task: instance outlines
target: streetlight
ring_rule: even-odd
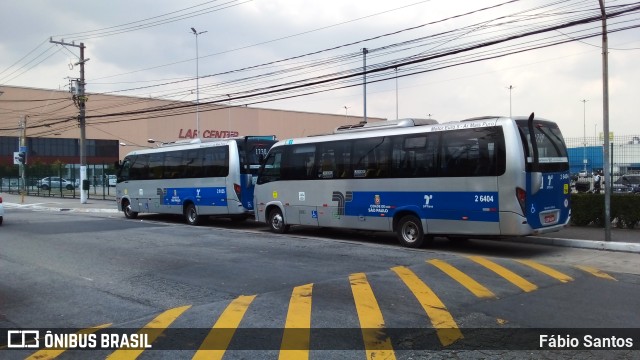
[[[509,89],[509,99],[510,115],[510,119],[512,116],[512,89],[516,88],[515,87],[511,85],[506,89]]]
[[[347,111],[349,107],[345,106],[344,105],[345,113],[345,125],[348,120],[347,119]]]
[[[196,133],[198,138],[200,138],[199,123],[199,64],[198,43],[198,35],[208,32],[206,31],[197,32],[195,28],[191,27],[191,29],[196,38],[196,99]]]

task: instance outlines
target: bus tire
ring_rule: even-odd
[[[418,248],[422,246],[425,240],[425,236],[420,219],[413,215],[406,215],[399,220],[396,231],[398,239],[401,245],[411,248]]]
[[[276,207],[269,212],[268,223],[269,227],[273,232],[281,234],[286,233],[289,229],[289,225],[285,225],[284,218],[280,209]]]
[[[200,224],[203,217],[197,214],[197,210],[194,204],[190,203],[185,207],[184,214],[187,223],[190,225],[196,226]]]
[[[133,219],[137,218],[138,214],[138,212],[133,211],[129,202],[130,201],[124,200],[122,202],[122,207],[124,215],[127,219]]]

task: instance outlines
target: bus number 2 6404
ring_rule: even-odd
[[[475,195],[475,202],[484,202],[482,203],[489,202],[494,202],[494,198],[493,195]]]

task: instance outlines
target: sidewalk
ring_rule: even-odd
[[[640,229],[625,229],[611,228],[611,242],[604,242],[604,228],[572,226],[557,232],[535,236],[512,238],[508,241],[524,243],[583,248],[627,252],[640,253]],[[21,208],[38,210],[95,213],[118,213],[115,200],[106,200],[89,198],[85,204],[81,203],[79,198],[44,197],[32,196],[21,196],[16,194],[0,193],[5,209],[5,214],[10,213],[12,208]]]
[[[81,203],[79,196],[75,198],[68,197],[40,196],[36,196],[28,195],[24,197],[20,195],[11,193],[0,193],[0,197],[2,197],[5,209],[5,213],[9,212],[13,208],[21,208],[38,210],[59,211],[88,212],[113,213],[117,213],[117,206],[115,200],[91,199],[91,193],[85,204]]]

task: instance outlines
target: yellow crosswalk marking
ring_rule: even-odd
[[[395,354],[390,340],[384,330],[384,320],[376,299],[364,273],[356,273],[349,276],[351,287],[364,341],[367,359],[395,359]]]
[[[453,266],[444,261],[436,259],[426,261],[435,266],[442,271],[458,282],[472,293],[477,297],[482,298],[496,298],[496,295],[488,289],[464,273]]]
[[[532,260],[515,260],[518,262],[528,266],[537,270],[564,283],[575,280],[573,278],[550,267],[543,265]]]
[[[585,266],[580,266],[580,265],[575,267],[589,273],[597,277],[610,280],[616,281],[618,280],[604,272],[603,272],[599,269],[593,267]]]
[[[400,266],[390,269],[397,274],[418,300],[429,317],[433,326],[436,330],[437,334],[442,345],[447,346],[464,337],[463,336],[454,319],[445,306],[435,293],[414,273],[410,269]]]
[[[148,343],[151,344],[163,333],[166,328],[188,309],[192,306],[188,305],[186,306],[178,307],[167,310],[159,315],[137,332],[139,334],[147,334],[148,338]],[[135,359],[141,355],[144,349],[126,349],[122,348],[115,351],[106,358],[112,360]]]
[[[313,284],[299,286],[294,288],[291,296],[279,357],[279,359],[284,360],[290,359],[295,360],[309,359],[312,298],[312,290]]]
[[[193,357],[193,359],[222,359],[227,348],[240,322],[244,316],[249,306],[257,295],[250,296],[240,296],[232,301],[222,313]]]
[[[478,256],[469,256],[469,259],[485,267],[499,275],[524,291],[528,292],[534,291],[539,287],[520,276],[498,264],[482,257]]]
[[[36,360],[49,359],[53,359],[59,356],[68,349],[47,349],[38,351],[25,359],[29,360]],[[106,328],[113,324],[109,323],[107,324],[99,325],[94,327],[83,329],[77,332],[77,334],[91,334],[97,332],[98,330]]]

